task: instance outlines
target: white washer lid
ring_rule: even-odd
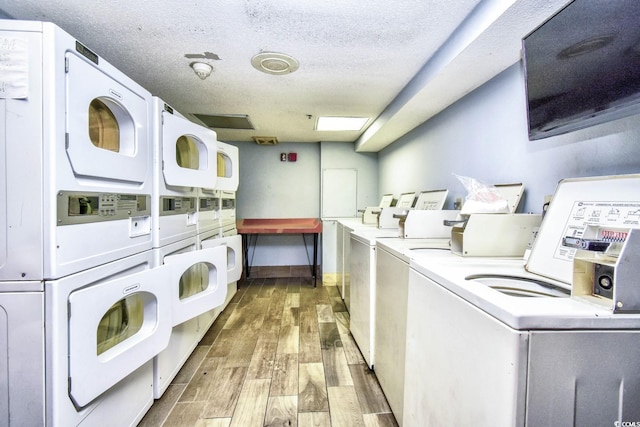
[[[569,235],[579,237],[587,225],[604,226],[615,228],[640,228],[640,174],[567,179],[560,181],[545,215],[525,268],[530,272],[566,283],[571,284],[573,275],[573,257],[576,250],[562,246],[562,238]]]
[[[442,190],[435,190],[421,191],[415,204],[415,209],[426,210],[439,210],[443,209],[448,193],[447,189]]]
[[[508,202],[509,213],[515,213],[519,205],[521,199],[524,192],[524,183],[514,183],[510,184],[499,184],[493,185]]]

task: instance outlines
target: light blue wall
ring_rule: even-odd
[[[521,182],[525,184],[526,193],[519,210],[527,212],[540,212],[544,196],[553,194],[557,183],[561,178],[632,173],[640,172],[640,116],[634,116],[564,135],[536,141],[529,141],[527,135],[526,104],[521,64],[516,64],[492,80],[400,139],[379,153],[379,194],[445,188],[451,190],[446,208],[451,208],[456,197],[466,197],[466,191],[453,174],[469,176],[488,183],[502,183]]]
[[[277,218],[320,217],[320,181],[322,168],[355,168],[358,172],[358,207],[378,203],[378,172],[377,153],[356,153],[353,143],[341,142],[307,143],[281,143],[275,146],[262,146],[252,143],[242,142],[232,144],[239,148],[240,180],[237,196],[237,218]],[[258,244],[250,250],[251,266],[307,265],[312,255],[312,237],[307,235],[306,246],[306,254],[301,235],[277,236],[264,235],[259,237]],[[290,153],[297,152],[297,162],[280,162],[280,153]],[[321,263],[322,246],[320,244],[318,262]]]
[[[321,169],[342,168],[351,168],[357,170],[357,209],[363,209],[368,206],[375,206],[379,203],[378,192],[378,166],[377,153],[357,153],[354,149],[354,144],[342,142],[321,142]]]
[[[298,143],[283,143],[273,146],[265,146],[247,142],[231,144],[239,147],[240,172],[236,203],[236,215],[238,219],[253,218],[291,218],[318,217],[320,210],[320,144]],[[286,235],[276,236],[264,235],[259,237],[255,250],[251,250],[249,258],[252,266],[303,265],[308,264],[308,260],[312,255],[312,237],[307,237],[307,255],[300,235]],[[297,153],[297,162],[280,162],[280,153]]]

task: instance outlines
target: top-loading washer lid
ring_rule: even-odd
[[[520,183],[514,183],[510,184],[499,184],[493,185],[507,201],[508,205],[509,213],[515,213],[518,207],[524,191],[524,184]]]
[[[448,193],[447,188],[442,190],[435,190],[421,191],[415,204],[415,209],[424,210],[441,210],[444,206]]]
[[[378,207],[382,208],[385,207],[390,207],[392,203],[393,199],[393,194],[387,194],[383,195],[379,204]]]
[[[416,198],[415,193],[416,192],[406,192],[408,193],[403,193],[399,196],[397,204],[396,202],[396,207],[407,209],[408,209],[412,208]]]
[[[584,229],[587,225],[617,228],[640,228],[640,174],[568,179],[560,180],[544,218],[525,268],[530,272],[566,283],[571,284],[573,275],[573,257],[576,250],[562,245],[562,238],[566,236],[581,237]]]

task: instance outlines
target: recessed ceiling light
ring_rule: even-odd
[[[361,131],[369,120],[368,118],[358,117],[332,117],[322,116],[317,118],[316,126],[316,130],[321,131]]]
[[[298,69],[299,65],[298,61],[294,58],[285,54],[273,52],[261,52],[253,57],[251,61],[252,65],[258,70],[270,74],[279,75],[292,73]]]

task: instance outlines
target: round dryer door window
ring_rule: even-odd
[[[120,131],[117,119],[109,107],[104,102],[99,99],[94,99],[89,106],[89,133],[92,144],[96,147],[116,152],[120,152]]]

